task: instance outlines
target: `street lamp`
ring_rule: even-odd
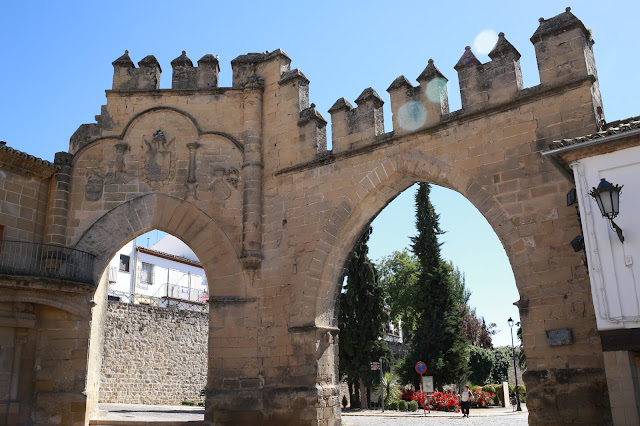
[[[612,220],[619,214],[619,198],[621,190],[623,186],[614,185],[602,178],[597,188],[593,187],[589,193],[596,201],[603,217],[609,219],[611,226],[616,232],[621,242],[624,243],[624,237],[622,231]]]
[[[519,395],[518,385],[518,381],[516,365],[516,359],[514,342],[513,337],[513,327],[514,323],[513,319],[509,316],[508,323],[511,331],[512,349],[512,353],[514,369],[515,383],[515,390],[517,406],[517,411],[522,411]]]

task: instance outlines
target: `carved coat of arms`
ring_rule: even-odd
[[[105,173],[95,169],[88,169],[87,172],[85,190],[85,199],[88,201],[97,201],[101,198],[103,194],[103,190],[107,173]]]
[[[154,187],[158,187],[169,183],[173,178],[175,174],[175,159],[173,153],[170,149],[174,142],[175,138],[168,142],[165,135],[162,130],[158,130],[154,134],[151,142],[144,140],[147,146],[147,150],[145,154],[143,172],[148,183]]]

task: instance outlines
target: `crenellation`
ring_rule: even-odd
[[[129,90],[135,88],[135,79],[137,71],[133,62],[129,56],[129,51],[126,49],[123,55],[112,62],[114,68],[114,72],[112,88],[114,90]]]
[[[429,59],[427,66],[417,79],[419,86],[414,88],[404,75],[396,78],[386,91],[390,93],[394,135],[400,135],[416,131],[433,125],[439,122],[444,114],[448,114],[449,110],[447,90],[447,80],[434,64],[433,59]]]
[[[521,55],[505,37],[504,33],[501,32],[495,45],[489,54],[491,61],[481,64],[474,55],[469,46],[465,47],[464,53],[454,68],[458,71],[462,108],[466,113],[482,108],[507,102],[516,98],[523,87],[521,70],[519,60]]]
[[[540,24],[530,40],[534,44],[539,71],[541,84],[554,84],[568,81],[580,76],[595,75],[595,68],[592,47],[594,43],[590,32],[579,19],[572,14],[569,7],[565,12],[547,20],[540,18]]]
[[[219,64],[218,57],[211,54],[207,54],[197,61],[198,65],[196,73],[196,88],[200,89],[217,88],[220,69]]]
[[[322,116],[316,109],[315,104],[311,104],[311,106],[301,111],[298,123],[300,131],[300,142],[297,151],[297,161],[302,162],[311,160],[327,151],[326,128],[327,121]]]
[[[114,72],[112,90],[149,90],[158,89],[160,85],[160,77],[162,70],[157,60],[153,55],[149,55],[142,59],[138,64],[139,68],[135,68],[135,65],[129,56],[129,52],[127,49],[124,54],[113,62]]]
[[[162,71],[161,67],[154,55],[148,55],[138,62],[139,69],[137,74],[136,89],[143,90],[152,90],[159,89],[160,85],[160,78]]]
[[[335,153],[352,149],[367,143],[371,143],[375,137],[384,133],[384,129],[383,106],[384,102],[373,88],[366,88],[355,101],[358,106],[355,109],[345,98],[341,98],[328,110],[332,117],[332,152]]]
[[[195,88],[197,75],[196,69],[195,69],[191,60],[186,56],[186,51],[182,51],[182,54],[170,62],[173,69],[172,78],[172,89],[190,89]]]
[[[262,78],[265,82],[265,85],[269,85],[279,81],[283,73],[289,71],[291,60],[280,48],[272,52],[258,53],[250,53],[243,55],[237,57],[231,61],[232,71],[232,88],[241,88],[249,81],[249,77],[255,74]]]

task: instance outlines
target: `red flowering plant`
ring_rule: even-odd
[[[412,387],[408,386],[400,389],[401,393],[400,399],[407,401],[411,401],[413,396],[414,392]]]
[[[493,403],[493,398],[497,395],[481,390],[473,391],[473,398],[471,406],[475,408],[482,408],[487,407]]]
[[[460,408],[458,395],[445,392],[434,392],[430,393],[414,392],[412,398],[414,400],[424,409],[439,411],[454,412],[459,412]]]

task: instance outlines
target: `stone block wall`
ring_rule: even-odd
[[[206,313],[138,305],[134,305],[110,301],[108,304],[104,340],[104,355],[101,372],[100,402],[152,404],[179,404],[183,401],[201,401],[199,394],[206,384],[207,356],[208,317]]]
[[[45,220],[50,182],[48,178],[54,173],[55,168],[53,164],[31,156],[23,155],[18,151],[6,146],[4,142],[0,142],[0,163],[4,169],[0,172],[0,224],[4,233],[0,237],[6,240],[12,240],[32,242],[41,242],[45,224]]]

